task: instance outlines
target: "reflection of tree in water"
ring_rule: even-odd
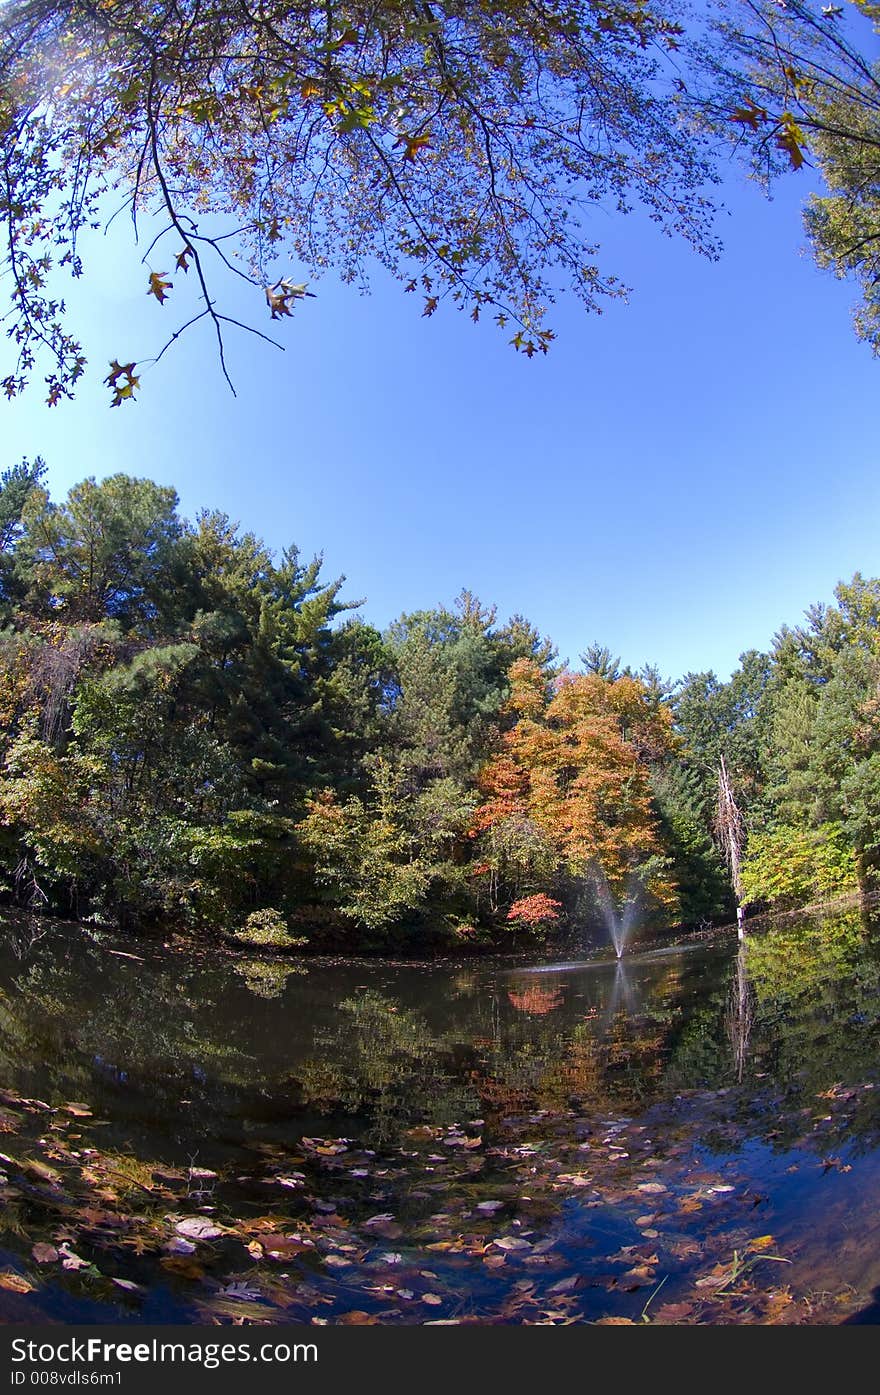
[[[478,1101],[461,1072],[455,1070],[449,1046],[431,1032],[421,1014],[405,1008],[389,996],[367,988],[337,1005],[340,1019],[333,1027],[319,1029],[314,1040],[315,1053],[299,1064],[291,1079],[297,1085],[302,1103],[326,1111],[341,1109],[348,1113],[366,1116],[371,1133],[379,1140],[391,1138],[406,1123],[425,1120],[442,1124],[474,1115]]]
[[[546,1015],[561,1006],[563,1002],[563,994],[561,990],[543,987],[537,984],[531,984],[520,990],[508,990],[508,1001],[519,1011],[532,1015]]]
[[[245,1087],[253,1073],[252,1058],[234,1046],[216,1015],[210,993],[212,978],[175,958],[160,967],[110,955],[106,949],[85,939],[80,931],[76,938],[52,934],[33,942],[0,994],[0,1081],[8,1086],[18,1081],[26,1092],[65,1098],[113,1089],[132,1102],[136,1095],[149,1099],[151,1106],[175,1110],[183,1094],[191,1101],[190,1112],[194,1117],[207,1097],[209,1078]]]
[[[593,1005],[576,1019],[562,1026],[556,1014],[566,1000],[563,982],[544,984],[524,976],[504,996],[517,1015],[511,1019],[498,1013],[498,1028],[492,1037],[476,1042],[480,1056],[472,1078],[486,1110],[508,1113],[533,1109],[632,1109],[650,1095],[665,1065],[663,1020],[669,1015],[667,999],[678,992],[678,972],[671,966],[650,979],[648,991],[639,995],[628,966],[617,962],[611,976],[595,980]]]
[[[679,1089],[718,1089],[734,1080],[748,1085],[739,1122],[744,1137],[751,1133],[766,1137],[768,1107],[773,1111],[772,1146],[782,1148],[806,1141],[825,1152],[834,1147],[874,1148],[880,1141],[880,1091],[871,1087],[878,1079],[877,1037],[880,1030],[880,943],[873,927],[866,928],[858,910],[828,916],[787,921],[753,935],[730,963],[726,985],[707,996],[695,1011],[690,1012],[673,1051],[667,1082]],[[814,1114],[822,1100],[823,1129],[804,1133],[804,1119]]]
[[[738,1081],[747,1089],[743,1131],[766,1132],[767,1107],[780,1116],[780,1146],[803,1130],[802,1110],[815,1107],[817,1096],[841,1083],[861,1090],[838,1134],[872,1141],[880,1132],[880,1091],[861,1091],[877,1074],[877,1034],[880,1029],[880,952],[875,931],[854,913],[817,922],[784,923],[754,936],[735,959],[724,944],[587,971],[534,973],[487,964],[450,971],[310,965],[305,979],[286,961],[242,960],[213,965],[143,948],[144,963],[118,957],[78,935],[56,932],[34,942],[22,936],[0,966],[0,1083],[45,1097],[99,1098],[109,1117],[181,1120],[180,1098],[188,1099],[186,1126],[210,1132],[220,1119],[284,1119],[284,1127],[298,1128],[297,1107],[344,1116],[327,1128],[390,1139],[415,1122],[449,1123],[543,1109],[630,1113],[683,1090],[715,1090]]]
[[[306,976],[307,969],[282,960],[248,959],[234,964],[235,973],[240,976],[251,993],[258,997],[269,1000],[283,996],[290,976]]]
[[[733,974],[725,1023],[732,1050],[735,1075],[738,1083],[742,1083],[754,1018],[753,990],[748,977],[746,958],[747,954],[747,941],[740,941]]]

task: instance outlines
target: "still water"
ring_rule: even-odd
[[[763,928],[741,949],[728,931],[673,943],[615,961],[474,959],[456,964],[244,959],[41,922],[5,921],[0,955],[0,1321],[491,1322],[831,1323],[880,1320],[880,1224],[875,1207],[880,1179],[880,930],[854,911]]]

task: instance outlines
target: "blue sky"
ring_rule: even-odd
[[[849,319],[856,290],[817,270],[804,252],[798,208],[808,186],[803,176],[790,176],[770,202],[739,174],[730,173],[719,225],[727,249],[719,263],[708,262],[638,218],[604,217],[595,228],[607,267],[635,286],[630,301],[589,317],[574,303],[559,305],[552,323],[559,336],[548,357],[528,361],[490,324],[477,326],[450,308],[423,320],[419,302],[379,272],[368,298],[328,277],[281,327],[284,354],[238,334],[229,338],[229,361],[239,396],[228,393],[204,326],[198,326],[144,378],[140,401],[111,411],[102,381],[108,359],[147,358],[173,327],[172,300],[163,308],[145,295],[146,273],[134,259],[123,268],[122,234],[86,249],[96,260],[71,295],[90,360],[88,379],[74,402],[47,409],[38,394],[0,406],[3,463],[43,454],[54,498],[85,476],[124,471],[174,485],[188,517],[206,505],[224,510],[276,548],[295,541],[305,555],[324,550],[327,576],[347,573],[347,595],[366,598],[363,615],[381,627],[402,611],[450,601],[466,586],[501,613],[523,612],[571,658],[596,639],[636,666],[651,660],[669,677],[710,666],[726,677],[744,648],[767,646],[781,621],[793,622],[855,570],[880,574],[880,478],[876,426],[880,363],[855,339]],[[263,328],[264,306],[254,299],[252,320]]]

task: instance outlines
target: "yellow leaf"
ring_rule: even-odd
[[[774,1237],[771,1235],[766,1235],[749,1240],[749,1248],[755,1251],[759,1251],[764,1250],[770,1247],[774,1244]]]

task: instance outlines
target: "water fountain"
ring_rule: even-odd
[[[643,885],[636,874],[630,874],[627,880],[624,898],[620,907],[616,903],[604,870],[596,863],[590,870],[590,878],[594,883],[603,920],[609,933],[617,959],[621,960],[626,950],[627,943],[637,922],[643,894]]]

